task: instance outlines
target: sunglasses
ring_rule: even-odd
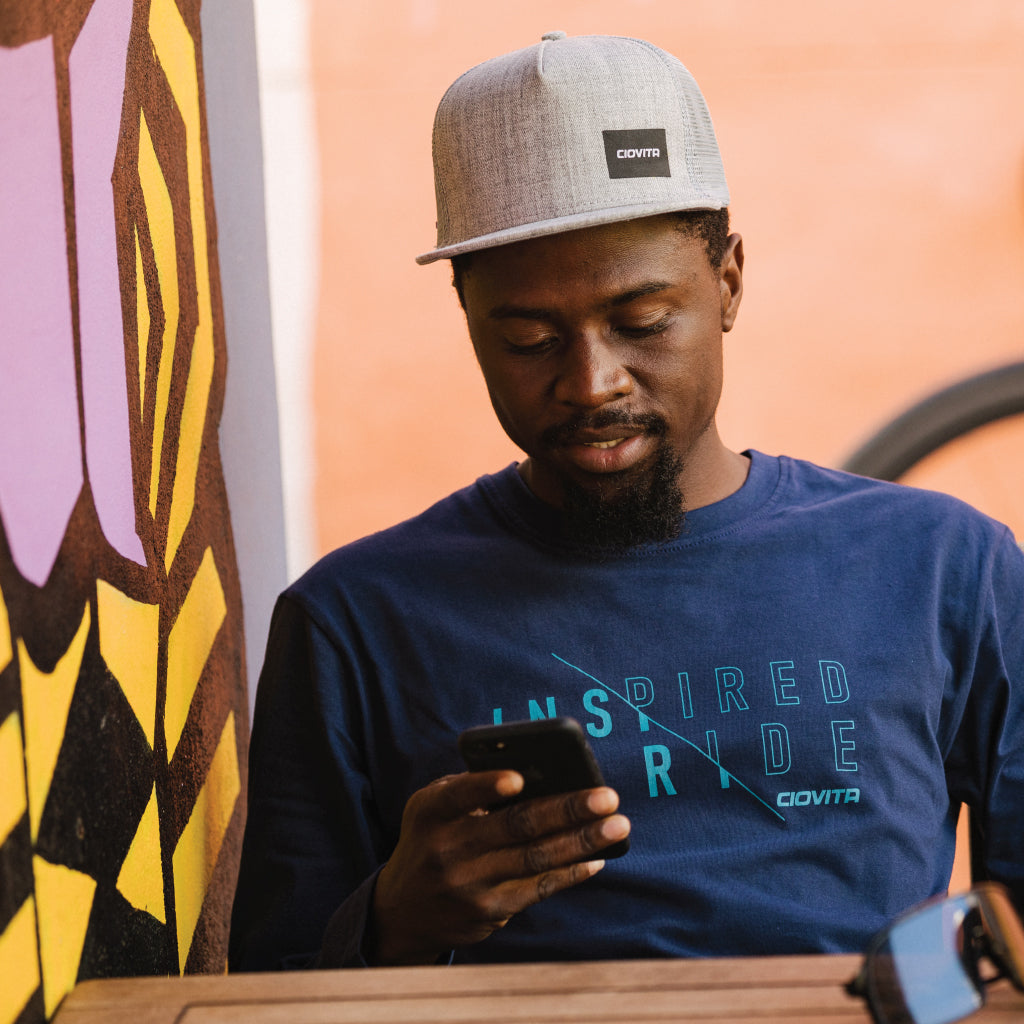
[[[1005,977],[1017,988],[1024,992],[1024,929],[1005,888],[996,882],[980,883],[964,894],[930,900],[900,916],[870,942],[860,974],[846,985],[848,993],[865,999],[876,1024],[948,1024],[974,1012],[984,1005],[986,985]]]

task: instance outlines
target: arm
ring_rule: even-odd
[[[628,834],[629,822],[615,811],[619,798],[607,788],[539,799],[487,811],[523,787],[519,773],[505,771],[452,775],[412,793],[403,814],[400,836],[393,850],[379,821],[362,760],[359,718],[345,703],[344,666],[331,644],[299,608],[283,597],[275,612],[259,689],[250,754],[249,812],[232,923],[230,961],[232,970],[272,969],[287,966],[341,967],[399,963],[432,963],[455,946],[482,940],[525,907],[592,876],[602,865],[598,851]]]
[[[364,920],[372,886],[364,886],[383,862],[388,842],[374,813],[370,786],[362,762],[359,724],[340,681],[347,670],[335,649],[301,609],[285,595],[275,609],[259,685],[249,759],[249,808],[233,914],[229,959],[232,970],[261,970],[313,965],[319,953],[326,924],[338,907],[347,903],[348,921],[355,928]],[[352,964],[359,963],[359,934],[352,934],[345,955]]]
[[[981,628],[975,650],[962,655],[971,670],[971,686],[959,731],[946,765],[951,795],[971,806],[972,826],[972,872],[974,880],[995,879],[1009,886],[1018,906],[1024,909],[1024,758],[1024,618],[1021,611],[1024,592],[1024,557],[1008,532],[984,575],[974,611]]]

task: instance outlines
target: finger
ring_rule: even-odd
[[[565,889],[578,884],[594,876],[605,866],[605,861],[600,859],[576,863],[564,869],[548,872],[536,878],[534,890],[535,902],[540,902]]]
[[[561,832],[609,816],[617,810],[619,802],[618,793],[607,787],[596,788],[514,803],[496,815],[495,827],[503,829],[508,842],[523,843],[543,836]]]
[[[436,820],[453,821],[480,809],[491,807],[517,795],[522,790],[524,783],[523,777],[517,772],[505,770],[478,772],[466,772],[441,778],[413,794],[407,805],[407,810],[419,818],[427,817]]]
[[[519,872],[524,877],[538,876],[575,864],[601,859],[601,852],[611,845],[627,837],[630,830],[630,822],[625,816],[617,814],[588,825],[513,848],[507,852],[515,858],[511,869]]]
[[[572,864],[523,879],[510,881],[491,890],[487,916],[493,921],[506,921],[528,907],[543,901],[557,893],[586,881],[604,868],[605,860],[596,859]]]
[[[495,838],[493,831],[486,833],[486,823],[481,824],[480,835],[467,837],[464,849],[474,850],[477,878],[492,887],[511,881],[533,878],[577,864],[603,858],[603,850],[629,836],[630,821],[620,813],[523,843],[507,843]]]

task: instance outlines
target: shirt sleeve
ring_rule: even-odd
[[[971,807],[971,863],[974,880],[991,879],[1007,884],[1019,907],[1024,910],[1024,754],[1024,556],[1007,530],[982,577],[975,610],[978,642],[969,655],[960,655],[970,671],[970,693],[947,765],[950,795]]]
[[[279,599],[272,620],[264,664],[259,681],[249,759],[248,814],[231,925],[229,965],[234,972],[298,967],[367,966],[362,945],[372,903],[375,876],[391,848],[377,820],[362,755],[362,719],[346,677],[355,670],[305,611],[286,594]]]

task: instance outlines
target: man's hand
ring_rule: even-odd
[[[524,801],[490,810],[523,789],[523,777],[517,772],[504,770],[460,774],[440,779],[413,794],[406,805],[398,845],[377,879],[373,909],[373,961],[378,964],[431,964],[448,949],[483,940],[525,908],[595,875],[604,865],[599,852],[629,834],[629,821],[617,811],[618,794],[606,787]]]

